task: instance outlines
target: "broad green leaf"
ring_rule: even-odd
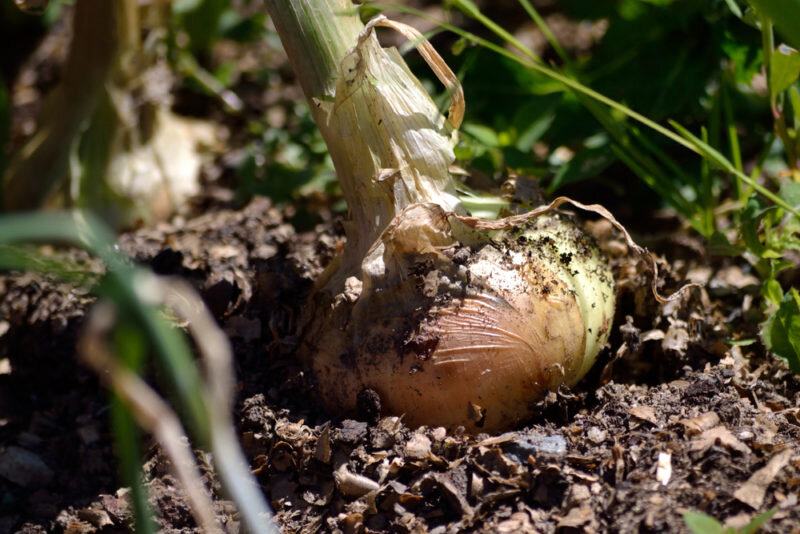
[[[792,288],[781,300],[778,308],[774,313],[768,314],[768,318],[761,326],[761,336],[766,348],[780,358],[786,361],[793,372],[800,374],[800,295],[796,288]]]
[[[771,54],[770,69],[770,83],[773,94],[776,95],[787,89],[797,80],[800,75],[800,53],[796,50],[785,45],[781,45]]]
[[[545,134],[557,118],[557,108],[562,95],[552,95],[546,97],[532,98],[514,114],[512,123],[518,134],[514,143],[517,148],[523,151],[530,151],[533,144]]]
[[[741,83],[749,84],[756,73],[761,71],[763,63],[763,51],[756,43],[748,42],[742,38],[739,34],[726,30],[723,34],[723,38],[720,44],[722,49],[731,61],[730,62],[734,72],[736,82]]]
[[[779,191],[779,196],[788,204],[794,207],[800,206],[800,183],[794,182],[787,182],[782,184]]]
[[[750,0],[753,5],[761,12],[770,18],[783,39],[795,48],[800,48],[800,10],[800,0]]]
[[[709,238],[709,249],[713,255],[740,256],[745,249],[742,247],[733,245],[723,233],[719,231],[715,231]]]
[[[223,14],[230,6],[230,0],[202,0],[198,2],[189,0],[173,8],[174,12],[180,15],[182,27],[190,38],[190,47],[192,51],[204,53],[209,51],[212,44],[219,36],[221,19]]]
[[[723,525],[718,521],[712,517],[706,514],[698,512],[688,512],[683,515],[684,521],[689,529],[695,534],[721,534],[725,531]]]

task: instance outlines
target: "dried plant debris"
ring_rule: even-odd
[[[686,532],[681,513],[700,510],[729,525],[742,525],[766,509],[778,508],[762,532],[790,532],[800,521],[797,496],[800,475],[800,381],[782,363],[763,357],[756,345],[731,347],[725,340],[754,333],[740,308],[747,292],[702,290],[662,306],[650,297],[648,266],[619,254],[610,254],[618,283],[619,314],[599,366],[573,390],[559,389],[537,404],[537,416],[511,433],[470,435],[435,427],[408,428],[401,417],[381,417],[379,397],[366,390],[360,397],[359,419],[332,419],[316,405],[315,386],[293,356],[295,327],[312,280],[331,256],[339,237],[330,227],[299,235],[267,200],[258,200],[239,211],[214,210],[199,218],[136,231],[120,239],[126,253],[160,270],[186,277],[201,291],[234,344],[238,378],[237,429],[251,467],[285,532]],[[106,395],[89,372],[77,366],[73,346],[92,297],[36,275],[11,274],[0,277],[9,297],[0,301],[0,320],[9,324],[0,336],[0,360],[8,360],[8,370],[0,374],[0,532],[123,532],[131,520],[129,494],[117,485],[106,416]],[[145,466],[151,500],[158,512],[159,528],[166,532],[199,531],[160,450],[154,447]],[[692,254],[659,261],[663,294],[679,288],[688,271],[710,268],[706,281],[717,278],[736,288],[731,264],[702,263]],[[238,529],[236,510],[220,493],[211,457],[195,450],[218,522],[231,533]],[[611,233],[594,232],[605,250],[624,247]]]

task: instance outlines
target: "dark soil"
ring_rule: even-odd
[[[676,305],[658,307],[648,293],[643,265],[628,258],[603,223],[592,226],[614,258],[620,304],[616,327],[602,365],[574,391],[557,391],[540,403],[541,416],[517,431],[497,436],[470,436],[437,428],[406,428],[400,419],[388,416],[371,423],[329,417],[316,407],[313,383],[293,358],[296,323],[314,276],[332,255],[339,237],[327,226],[298,235],[267,199],[257,199],[241,211],[219,210],[191,220],[122,235],[121,249],[160,273],[185,277],[194,283],[234,344],[240,386],[236,412],[240,435],[252,467],[286,531],[587,532],[686,531],[681,514],[698,510],[739,525],[763,510],[779,507],[763,532],[791,532],[800,521],[796,490],[800,480],[800,381],[781,363],[725,341],[736,336],[752,337],[749,278],[736,266],[708,266],[687,247],[667,238],[661,244],[673,259],[667,279],[691,276],[707,282],[707,289]],[[0,277],[1,314],[0,361],[7,363],[0,377],[0,504],[0,532],[124,532],[130,519],[125,490],[118,487],[107,420],[107,395],[91,374],[77,362],[74,344],[93,299],[84,290],[28,273]],[[145,467],[151,496],[165,531],[192,531],[193,519],[160,453],[154,448]],[[56,249],[52,253],[92,266],[83,252]],[[220,516],[230,515],[232,506],[214,491]]]

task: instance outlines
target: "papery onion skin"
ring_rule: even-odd
[[[369,388],[379,394],[384,415],[403,415],[407,425],[443,426],[453,429],[461,425],[469,432],[503,432],[531,417],[534,403],[562,384],[573,385],[589,370],[599,349],[605,344],[614,310],[614,284],[608,267],[594,243],[570,222],[559,216],[541,218],[528,227],[465,248],[453,238],[450,247],[439,244],[439,253],[428,250],[415,255],[399,237],[385,238],[384,247],[403,249],[403,257],[408,258],[407,276],[393,285],[347,297],[340,296],[305,337],[324,406],[334,413],[354,412],[359,391]]]
[[[456,138],[464,103],[457,77],[431,49],[422,55],[448,87],[453,103],[447,120],[395,50],[383,50],[373,31],[377,18],[364,27],[351,0],[267,0],[267,6],[331,155],[350,214],[344,226],[347,237],[343,250],[318,278],[301,322],[299,356],[313,368],[323,403],[331,413],[355,413],[359,394],[370,389],[378,394],[384,415],[403,415],[409,425],[463,426],[470,431],[501,431],[531,417],[531,405],[560,384],[574,384],[590,366],[598,349],[604,344],[613,312],[613,283],[608,269],[580,232],[560,223],[549,225],[539,220],[504,237],[460,226],[468,213],[459,196],[460,184],[451,176]]]

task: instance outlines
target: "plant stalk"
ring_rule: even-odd
[[[117,32],[125,13],[123,4],[116,0],[81,0],[76,3],[72,21],[73,37],[60,84],[49,96],[44,106],[39,130],[18,152],[9,164],[6,177],[5,207],[10,210],[21,210],[37,208],[56,190],[67,170],[70,149],[91,115],[102,92],[104,83],[113,66],[121,42]]]
[[[449,170],[453,160],[453,127],[440,113],[430,97],[394,49],[387,50],[380,47],[371,25],[363,26],[351,0],[267,0],[267,7],[306,96],[314,118],[326,142],[337,172],[342,190],[349,207],[351,220],[346,227],[348,241],[341,262],[332,268],[347,276],[356,273],[366,253],[396,214],[411,203],[433,202],[450,211],[462,211]]]

